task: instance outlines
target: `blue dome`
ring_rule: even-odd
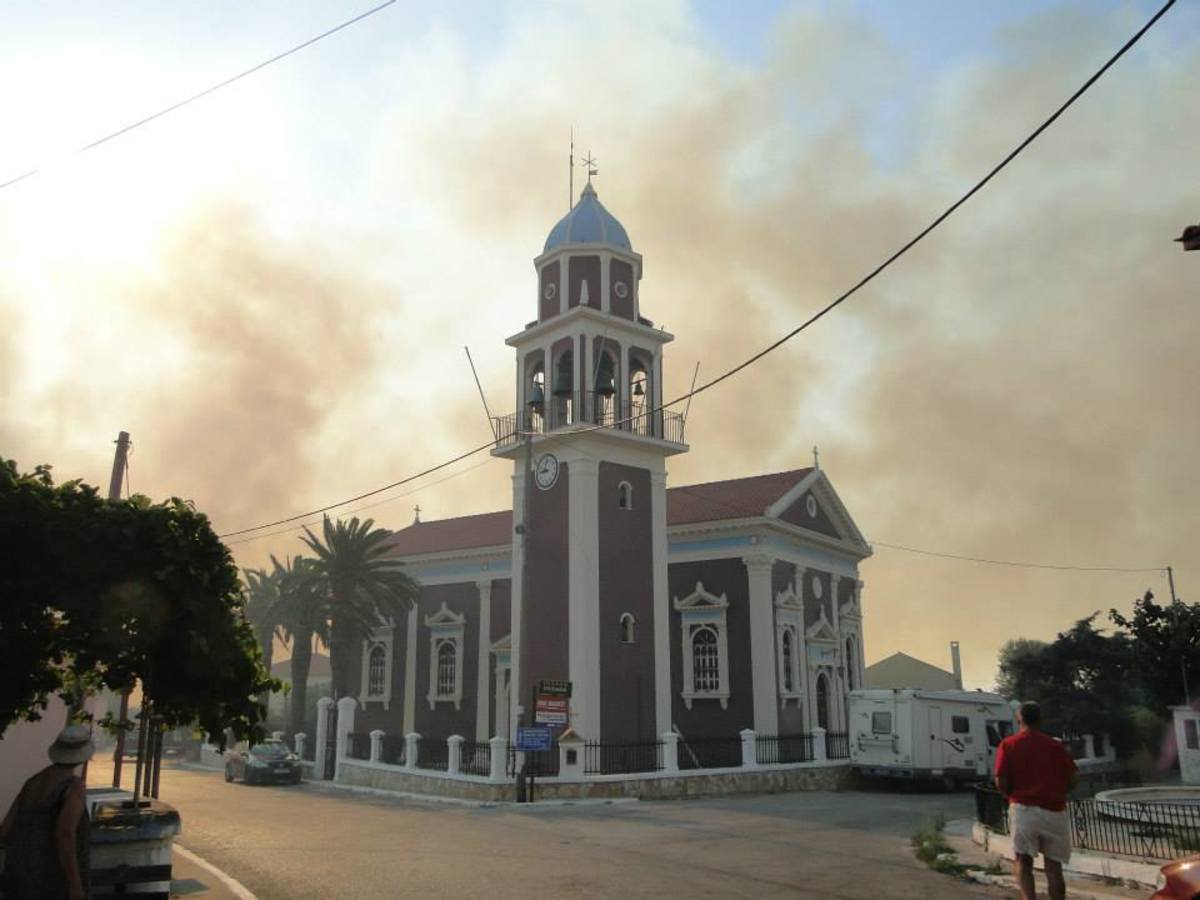
[[[607,244],[631,251],[631,244],[624,227],[600,202],[590,181],[583,189],[579,201],[564,218],[557,223],[548,235],[543,252],[548,252],[560,246],[569,244],[592,243]]]

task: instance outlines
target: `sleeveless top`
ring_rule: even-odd
[[[63,799],[68,789],[81,780],[72,775],[56,785],[47,799],[39,804],[26,796],[27,782],[18,797],[16,815],[5,849],[4,900],[64,900],[68,895],[68,885],[59,860],[55,840],[55,827]],[[85,804],[76,833],[76,857],[85,897],[88,893],[90,860],[90,821]]]

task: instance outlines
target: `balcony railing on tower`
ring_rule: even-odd
[[[529,408],[502,416],[493,417],[497,438],[497,446],[503,447],[519,443],[525,433],[545,434],[567,426],[598,426],[680,444],[684,443],[684,417],[674,410],[654,410],[650,404],[592,391],[576,391],[568,395],[549,395],[537,409]]]

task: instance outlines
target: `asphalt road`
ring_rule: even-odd
[[[165,767],[160,796],[180,809],[183,825],[181,843],[235,877],[264,900],[307,900],[311,898],[552,898],[721,897],[940,898],[1012,896],[999,889],[976,887],[930,871],[912,859],[907,839],[924,818],[940,813],[954,819],[972,814],[969,795],[878,793],[814,793],[597,805],[456,806],[346,793],[324,786],[251,786],[224,783],[220,773]]]

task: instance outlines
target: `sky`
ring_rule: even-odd
[[[106,485],[117,431],[132,433],[131,490],[192,499],[222,533],[289,516],[388,484],[486,441],[490,433],[462,347],[469,346],[493,414],[513,407],[512,351],[502,342],[537,314],[533,259],[567,204],[567,134],[598,159],[597,191],[644,257],[643,312],[678,336],[665,356],[668,395],[733,366],[806,318],[906,241],[1003,156],[1151,16],[1157,3],[813,2],[401,3],[181,110],[84,154],[72,150],[371,8],[370,1],[96,5],[80,1],[6,8],[0,35],[0,182],[35,167],[40,173],[0,192],[0,452],[26,469],[51,462],[58,477]],[[812,447],[876,554],[862,565],[867,661],[902,651],[948,667],[950,640],[961,641],[967,685],[991,686],[999,647],[1011,637],[1051,638],[1079,618],[1167,588],[1159,567],[1173,564],[1181,597],[1197,600],[1200,481],[1196,477],[1200,258],[1171,241],[1200,215],[1194,171],[1200,136],[1200,4],[1183,2],[1002,176],[867,290],[758,364],[692,402],[686,454],[669,461],[669,484],[687,484],[809,465]],[[508,507],[509,465],[483,455],[349,509],[393,529],[424,520]],[[892,550],[885,543],[998,560],[1151,569],[1133,573],[1086,573],[975,564]],[[243,567],[303,551],[295,529],[230,544]]]

